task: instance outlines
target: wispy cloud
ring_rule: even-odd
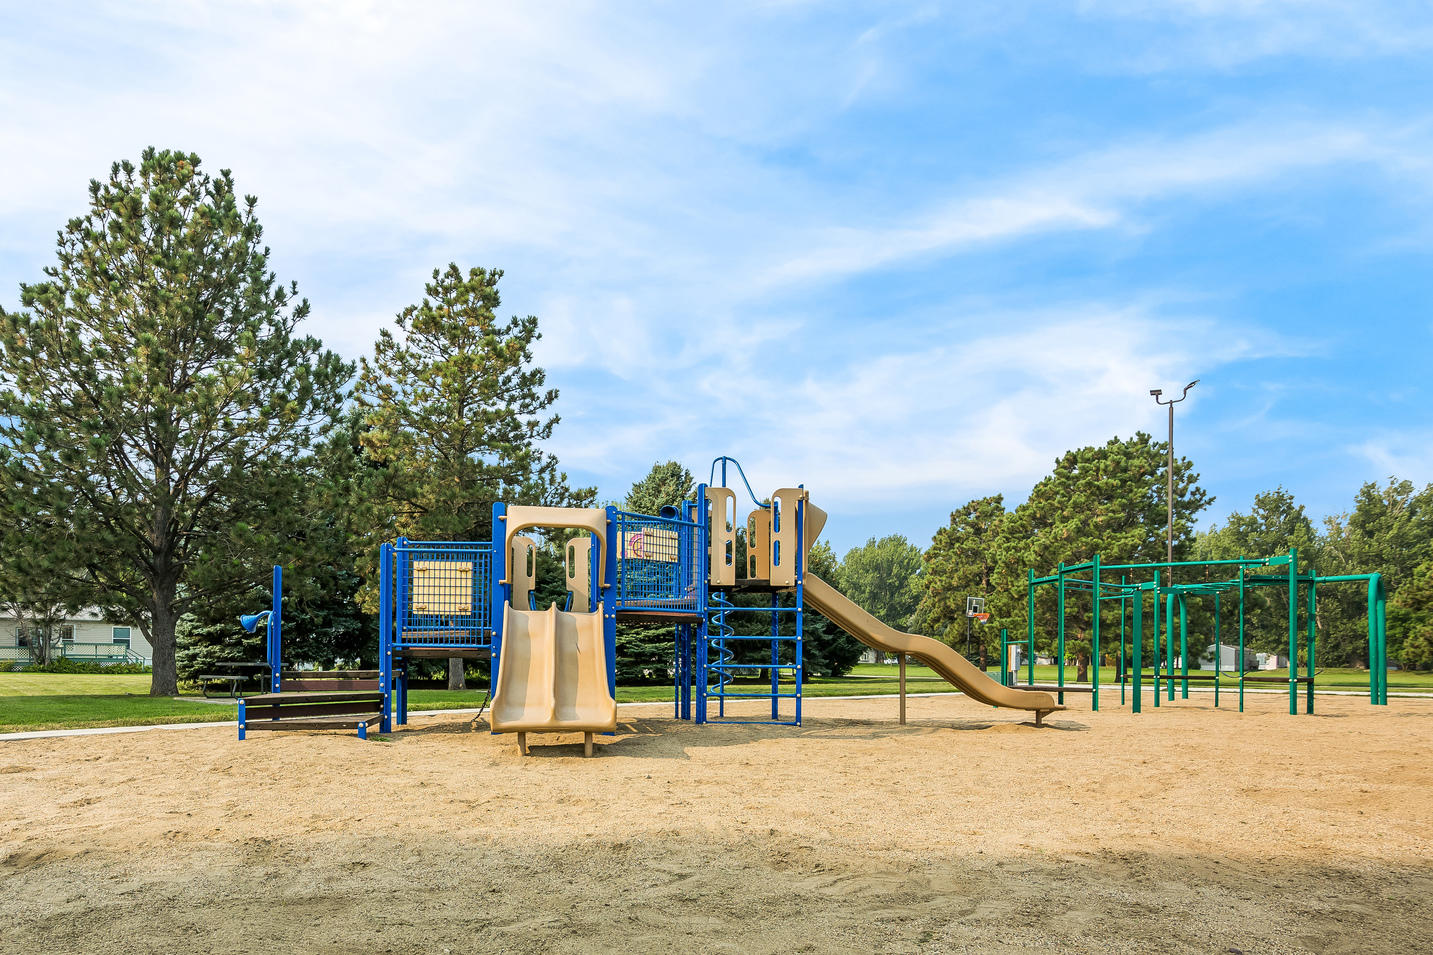
[[[1282,331],[1266,299],[1242,301],[1235,288],[1299,264],[1285,237],[1218,257],[1278,193],[1297,211],[1320,208],[1332,182],[1383,215],[1373,228],[1333,235],[1318,268],[1333,271],[1359,248],[1374,256],[1422,254],[1430,245],[1423,216],[1410,214],[1433,193],[1433,107],[1265,92],[1199,77],[1269,56],[1401,57],[1431,40],[1413,6],[1282,2],[1086,3],[1071,11],[1004,3],[641,5],[292,2],[202,5],[156,0],[74,10],[44,3],[9,12],[0,36],[0,140],[23,147],[0,151],[0,299],[50,261],[55,228],[84,207],[84,183],[149,144],[192,149],[257,195],[278,272],[315,300],[314,331],[350,357],[368,349],[379,326],[418,295],[431,268],[449,261],[505,267],[505,310],[540,315],[545,336],[537,355],[563,393],[556,450],[567,465],[615,496],[656,457],[698,462],[724,449],[750,460],[763,487],[803,479],[852,508],[895,498],[939,510],[963,495],[1024,487],[1063,448],[1145,426],[1149,385],[1275,361],[1329,333],[1306,316]],[[1402,444],[1348,448],[1345,456],[1426,465]],[[1396,60],[1385,86],[1427,81],[1409,58]],[[1252,433],[1261,418],[1243,406],[1226,419]],[[1299,407],[1299,427],[1318,428],[1317,411]]]

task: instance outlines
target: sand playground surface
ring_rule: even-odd
[[[1379,709],[1358,698],[1319,697],[1317,716],[1288,716],[1286,697],[1255,696],[1244,715],[1200,697],[1136,715],[1109,703],[1096,715],[1083,696],[1039,730],[1021,714],[946,695],[910,700],[908,726],[896,724],[896,700],[806,700],[806,726],[698,726],[672,721],[670,704],[621,708],[618,736],[599,739],[597,757],[581,759],[581,736],[532,735],[533,756],[520,758],[513,736],[492,736],[465,715],[416,716],[409,729],[366,743],[349,734],[256,733],[241,744],[229,728],[0,742],[0,951],[25,953],[470,952],[1433,952],[1433,700],[1395,700]]]

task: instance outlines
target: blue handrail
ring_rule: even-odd
[[[752,501],[756,506],[769,509],[771,505],[758,500],[740,464],[736,459],[723,455],[713,460],[708,484],[712,486],[726,487],[726,474],[725,463],[729,462],[735,466]],[[715,479],[717,464],[722,464],[722,483],[718,485]]]

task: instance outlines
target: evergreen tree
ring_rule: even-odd
[[[0,505],[27,520],[41,514],[64,515],[64,532],[49,536],[44,570],[73,587],[76,598],[137,621],[154,651],[151,694],[176,693],[175,630],[181,615],[226,593],[286,552],[288,527],[305,483],[303,453],[329,428],[352,370],[316,340],[296,333],[310,308],[271,274],[253,197],[237,198],[229,170],[205,174],[196,155],[148,149],[139,164],[115,163],[106,182],[90,182],[88,212],[69,221],[58,236],[56,264],[45,268],[45,281],[21,285],[22,311],[0,311]]]
[[[1007,546],[1003,549],[1007,578],[1013,587],[1015,565],[1037,568],[1037,574],[1047,574],[1062,562],[1084,561],[1097,552],[1105,563],[1133,563],[1165,560],[1167,446],[1142,432],[1129,439],[1113,438],[1104,445],[1068,451],[1057,459],[1053,473],[1036,484],[1026,502],[1015,509],[1007,523]],[[1185,559],[1191,551],[1194,519],[1214,500],[1197,484],[1199,477],[1186,457],[1175,460],[1174,537],[1175,560]],[[1075,657],[1078,680],[1085,680],[1093,650],[1091,635],[1093,617],[1089,607],[1067,600],[1067,653]],[[1047,620],[1055,615],[1053,588],[1041,588],[1038,612]]]
[[[355,396],[366,412],[360,443],[375,465],[358,503],[367,509],[372,534],[358,559],[368,582],[361,595],[367,609],[376,610],[376,574],[371,573],[380,537],[391,534],[429,540],[489,540],[492,502],[586,507],[595,497],[594,489],[572,490],[554,458],[540,448],[560,419],[551,410],[559,393],[545,386],[545,371],[533,364],[532,346],[540,337],[536,316],[499,320],[501,270],[473,268],[465,272],[452,264],[433,273],[422,300],[396,315],[396,332],[383,328],[371,359],[363,359]],[[463,660],[454,657],[449,666],[449,688],[463,688]]]
[[[1390,660],[1395,661],[1406,669],[1433,670],[1433,560],[1429,560],[1414,570],[1404,582],[1397,595],[1391,599],[1388,612],[1388,652]]]
[[[619,683],[657,683],[672,679],[675,651],[675,634],[672,627],[642,623],[619,623],[617,630],[617,666]],[[653,464],[647,475],[632,485],[622,503],[622,510],[632,513],[656,515],[663,506],[679,507],[695,491],[695,480],[688,470],[675,461]],[[700,566],[697,571],[705,573],[705,566]],[[612,542],[610,546],[620,546],[620,542]]]
[[[1325,535],[1320,543],[1318,571],[1322,574],[1380,573],[1391,600],[1415,575],[1415,569],[1433,556],[1433,484],[1418,491],[1411,482],[1390,478],[1383,488],[1372,482],[1364,484],[1356,494],[1353,512],[1328,518],[1325,523]],[[1367,656],[1367,602],[1364,588],[1348,585],[1332,585],[1318,589],[1319,658],[1335,663],[1365,665]]]
[[[1256,494],[1250,511],[1231,513],[1223,526],[1216,525],[1199,538],[1195,558],[1202,559],[1264,558],[1286,554],[1291,546],[1298,548],[1301,569],[1318,568],[1320,552],[1318,535],[1303,506],[1297,503],[1292,493],[1281,487]],[[1273,652],[1288,652],[1288,597],[1286,587],[1254,587],[1245,591],[1246,645],[1252,649]],[[1209,576],[1230,577],[1227,569],[1210,569]],[[1227,621],[1236,628],[1237,601]],[[1209,611],[1201,600],[1199,626],[1204,628],[1203,615]]]
[[[825,676],[836,677],[846,675],[859,660],[867,647],[815,610],[807,608],[803,614],[803,665],[807,677]],[[841,580],[841,569],[833,549],[825,541],[817,541],[808,552],[807,571],[833,583]]]
[[[624,510],[632,513],[656,515],[662,506],[680,506],[681,502],[694,496],[696,483],[692,473],[678,462],[670,460],[664,463],[655,463],[647,475],[632,486],[622,505]]]
[[[838,582],[848,597],[887,625],[904,630],[910,627],[912,618],[920,602],[921,550],[897,533],[879,539],[872,537],[862,546],[849,550],[841,562]]]
[[[951,513],[949,525],[938,530],[923,558],[923,571],[921,575],[921,602],[918,615],[924,629],[938,636],[944,635],[946,642],[962,646],[967,627],[978,642],[980,663],[984,667],[992,633],[998,635],[999,626],[1010,626],[1017,613],[1023,618],[1023,573],[1020,588],[1003,573],[1005,566],[1000,559],[1009,516],[1001,495],[971,501]],[[985,610],[992,614],[990,626],[971,625],[966,614],[966,599],[971,596],[985,597]]]

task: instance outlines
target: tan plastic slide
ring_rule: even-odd
[[[904,653],[915,657],[925,663],[944,679],[977,701],[995,706],[1034,711],[1037,724],[1049,713],[1063,709],[1049,693],[1009,688],[992,679],[949,646],[931,638],[902,632],[888,626],[861,608],[819,577],[808,571],[804,578],[805,602],[859,640],[872,648],[889,653]]]
[[[615,731],[617,719],[616,703],[608,688],[601,612],[581,613],[559,611],[554,604],[544,611],[525,611],[506,605],[501,653],[492,704],[491,727],[494,732],[517,732],[519,748],[526,754],[526,732],[584,731],[587,756],[592,754],[592,733]]]

